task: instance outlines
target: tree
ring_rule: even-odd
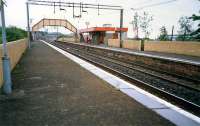
[[[135,38],[138,39],[139,37],[139,16],[137,12],[134,14],[133,22],[132,20],[131,24],[133,24],[133,31],[137,31],[136,32]]]
[[[162,41],[166,41],[169,40],[168,35],[168,33],[165,26],[162,26],[160,29],[160,35],[158,39]]]
[[[194,20],[192,21],[198,22],[198,28],[196,30],[191,33],[191,37],[192,36],[194,40],[200,41],[200,15],[196,15],[194,14],[190,17],[188,18]],[[200,11],[199,12],[200,14]],[[200,1],[200,0],[199,0],[199,1]]]
[[[148,39],[150,35],[150,33],[152,29],[150,28],[151,24],[151,23],[153,20],[153,16],[151,15],[148,14],[150,13],[145,12],[142,14],[144,15],[139,17],[140,21],[140,29],[141,27],[143,34],[144,32],[145,38],[146,39]]]
[[[178,32],[179,36],[178,34],[177,40],[183,40],[181,41],[190,40],[190,37],[188,37],[188,34],[189,36],[192,31],[192,25],[191,21],[188,17],[184,16],[186,17],[181,17],[178,22],[179,24],[180,30]]]
[[[8,27],[6,29],[7,40],[8,42],[13,41],[27,37],[27,32],[25,30],[12,26]],[[0,43],[2,43],[2,42],[1,33],[2,35],[1,27],[0,28]]]

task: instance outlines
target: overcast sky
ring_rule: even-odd
[[[156,38],[159,33],[159,28],[164,25],[167,27],[168,32],[171,32],[172,25],[175,25],[175,31],[179,30],[178,29],[178,19],[182,16],[190,16],[195,13],[197,14],[200,9],[200,2],[197,0],[178,0],[168,4],[147,8],[136,11],[141,14],[146,11],[153,15],[154,19],[152,23],[152,27],[151,38]],[[66,8],[66,12],[64,11],[60,11],[59,8],[56,8],[56,14],[53,13],[53,7],[35,6],[30,6],[30,18],[33,19],[32,25],[38,21],[43,18],[64,18],[68,20],[78,28],[86,28],[85,22],[88,21],[90,22],[90,27],[97,26],[102,26],[102,24],[109,23],[117,27],[119,26],[119,11],[100,11],[100,15],[98,16],[97,10],[87,10],[89,14],[84,14],[82,19],[73,19],[72,8]],[[73,2],[94,3],[118,5],[122,6],[124,9],[124,26],[129,28],[128,34],[129,38],[133,36],[133,28],[130,23],[133,18],[134,12],[129,8],[137,8],[142,6],[161,2],[170,0],[62,0],[60,1]],[[7,6],[5,9],[6,25],[12,25],[26,29],[26,8],[25,4],[26,0],[7,0]],[[55,28],[50,28],[49,31],[55,31]],[[59,31],[64,31],[63,29],[59,29]],[[77,16],[79,11],[77,9]],[[64,32],[68,34],[68,31]]]

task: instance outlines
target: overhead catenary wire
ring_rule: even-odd
[[[36,5],[43,5],[50,6],[54,6],[53,4],[49,4],[39,3],[29,2],[29,4]],[[106,7],[103,7],[99,8],[100,9],[101,9],[104,10],[102,9],[107,10],[122,10],[118,8],[110,8]],[[87,6],[83,8],[94,9],[98,9],[98,8],[98,7],[88,6]],[[73,7],[73,2],[72,5],[61,5],[63,7]],[[76,7],[74,4],[74,8],[80,8],[80,5],[76,5]],[[56,4],[55,4],[55,7],[60,6]],[[84,3],[84,5],[85,5],[85,4]]]
[[[64,8],[71,7],[73,8],[73,18],[82,18],[82,13],[84,13],[84,12],[88,13],[88,11],[85,11],[84,8],[87,9],[97,9],[98,13],[99,16],[100,14],[100,9],[105,10],[115,10],[119,11],[120,10],[121,12],[121,6],[108,5],[102,4],[91,4],[85,3],[79,2],[81,3],[69,2],[64,2],[60,0],[59,1],[55,1],[39,0],[28,0],[28,3],[32,5],[38,5],[49,6],[53,6],[54,8],[54,13],[55,15],[56,7],[62,8],[60,7],[66,7]],[[76,15],[75,12],[75,8],[79,8],[79,15]]]
[[[82,12],[87,13],[89,13],[85,10],[84,9],[84,5],[82,5]]]
[[[55,1],[54,3],[54,15],[55,13]]]
[[[61,8],[61,4],[60,3],[59,10],[62,11],[67,11],[63,8]],[[61,0],[58,1],[61,2]]]
[[[80,1],[80,12],[79,16],[81,19],[82,15],[82,3]]]
[[[161,2],[147,5],[145,5],[141,7],[135,8],[130,8],[133,10],[140,10],[146,8],[157,6],[162,5],[168,4],[179,0],[169,0],[167,1]]]
[[[147,4],[153,1],[151,0],[147,0],[143,1],[141,3],[141,1],[134,4],[136,7],[136,5],[139,6],[137,5]]]
[[[73,7],[73,4],[75,8],[80,8],[80,3],[71,2],[67,2],[55,1],[50,1],[34,0],[28,0],[29,4],[39,5],[43,5],[52,6],[53,3],[55,2],[55,6],[71,7]],[[123,8],[121,6],[107,5],[94,4],[82,3],[84,9],[85,8],[98,9],[102,9],[115,10],[119,10]]]
[[[100,15],[99,8],[99,3],[98,6],[98,15]]]

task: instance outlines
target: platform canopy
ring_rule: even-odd
[[[128,28],[123,28],[109,27],[90,27],[92,28],[81,29],[80,28],[79,33],[83,33],[96,32],[102,32],[111,31],[118,32],[122,31],[123,32],[127,32],[128,30]]]

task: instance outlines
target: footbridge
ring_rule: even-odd
[[[42,19],[37,23],[34,25],[33,24],[32,31],[35,32],[40,30],[38,29],[40,29],[46,26],[59,26],[64,27],[74,33],[77,33],[77,28],[68,21],[69,20],[63,19],[49,19],[43,18],[45,19]]]
[[[34,25],[33,24],[32,31],[32,35],[34,39],[36,39],[38,35],[37,34],[41,28],[43,28],[47,26],[58,26],[63,27],[67,29],[75,34],[75,38],[77,38],[77,28],[73,25],[68,20],[64,19],[49,19],[43,18],[45,19],[42,19]]]

